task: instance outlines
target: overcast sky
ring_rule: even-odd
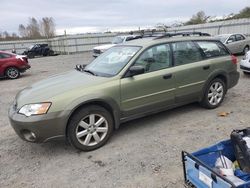
[[[53,17],[56,23],[57,34],[62,34],[65,29],[69,33],[93,32],[128,28],[154,26],[158,23],[170,24],[176,22],[185,21],[191,18],[191,16],[201,10],[203,10],[207,15],[214,16],[223,16],[232,13],[237,13],[246,6],[250,6],[250,0],[170,0],[105,0],[1,0],[0,21],[0,31],[17,32],[19,24],[27,24],[29,17],[34,17],[40,19],[43,17]]]

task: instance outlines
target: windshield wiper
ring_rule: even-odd
[[[93,72],[87,69],[84,69],[83,71],[91,74],[95,76],[96,76],[98,75]]]

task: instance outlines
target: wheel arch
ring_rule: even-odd
[[[72,109],[69,115],[67,120],[65,132],[67,136],[67,129],[70,121],[74,114],[76,113],[82,108],[86,106],[92,105],[96,105],[104,108],[110,113],[114,122],[114,128],[117,129],[119,128],[120,124],[120,111],[118,105],[114,102],[108,101],[110,102],[100,99],[91,99],[93,100],[85,101],[79,104]]]
[[[3,71],[4,75],[5,76],[6,76],[6,72],[8,68],[14,67],[15,68],[20,72],[20,70],[18,66],[14,65],[10,65],[12,64],[8,65],[5,67],[4,68],[4,73]]]
[[[205,83],[202,90],[202,95],[199,100],[200,101],[202,100],[205,94],[207,88],[211,82],[213,80],[217,78],[222,79],[220,80],[224,81],[226,87],[226,91],[224,92],[227,92],[228,88],[229,79],[226,72],[224,71],[219,71],[215,73],[209,76],[209,77]]]

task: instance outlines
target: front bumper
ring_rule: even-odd
[[[17,112],[12,105],[9,111],[9,117],[10,123],[13,128],[19,137],[26,141],[35,142],[39,143],[49,141],[47,140],[55,139],[63,137],[65,137],[66,129],[67,119],[63,114],[62,116],[62,112],[58,112],[48,113],[43,115],[39,115],[27,117],[21,114],[17,113]],[[31,133],[33,134],[35,138],[31,140],[27,139],[28,138],[24,135],[27,133]]]
[[[24,72],[32,67],[28,64],[26,65],[24,65],[19,68],[20,72]]]
[[[246,60],[241,60],[240,65],[240,69],[245,72],[250,72],[250,60],[248,59],[244,59]]]

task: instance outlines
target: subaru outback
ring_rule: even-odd
[[[198,102],[206,108],[211,109],[218,107],[222,102],[227,91],[238,83],[239,75],[237,68],[237,60],[220,41],[210,37],[198,36],[177,36],[166,35],[159,37],[152,37],[135,40],[124,44],[115,46],[108,50],[85,67],[79,66],[74,70],[43,80],[32,85],[19,92],[9,110],[10,123],[18,135],[23,139],[30,142],[45,142],[49,140],[64,137],[76,148],[85,151],[93,150],[104,145],[110,137],[113,131],[119,128],[120,124],[126,121],[193,102]]]

